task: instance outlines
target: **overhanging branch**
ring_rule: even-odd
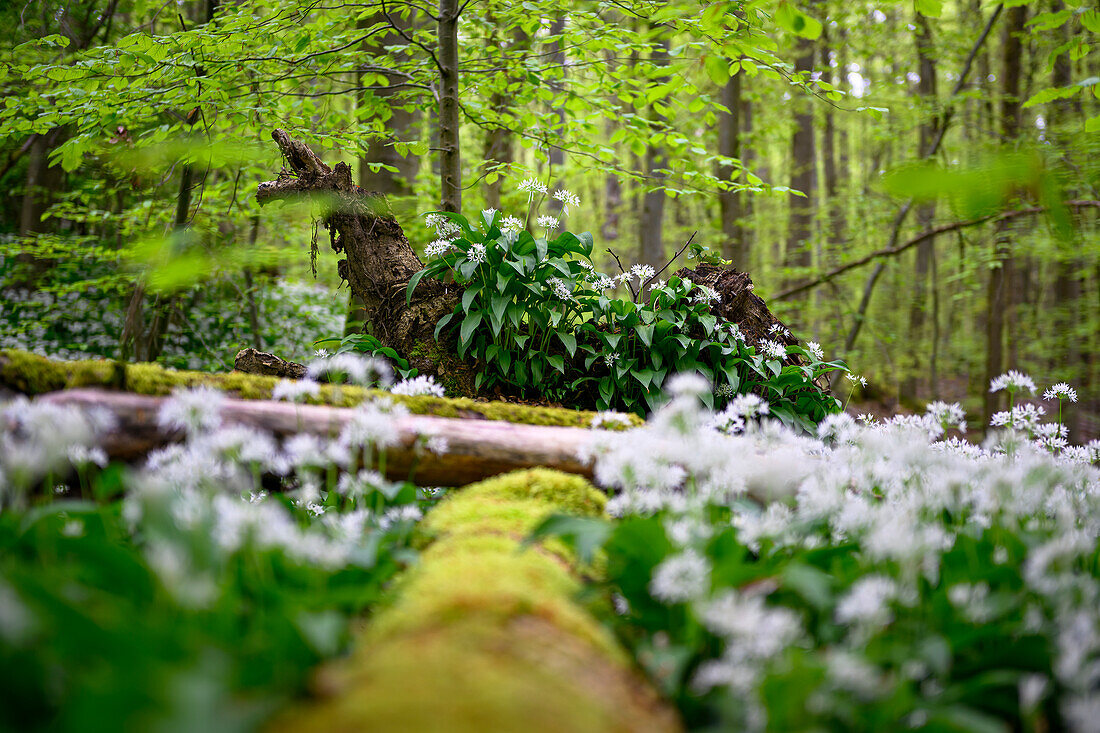
[[[840,266],[812,280],[794,286],[769,297],[773,300],[783,300],[828,282],[843,274],[880,258],[898,255],[917,245],[946,233],[983,224],[992,221],[1000,222],[1042,213],[1046,211],[1045,207],[1035,206],[971,220],[956,222],[932,228],[899,245],[884,248]],[[1064,203],[1067,207],[1076,209],[1089,208],[1100,208],[1100,200],[1072,200]]]

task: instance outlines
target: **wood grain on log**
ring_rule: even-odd
[[[422,486],[460,486],[513,470],[543,466],[591,478],[592,467],[577,457],[579,449],[593,438],[587,429],[513,424],[504,422],[410,415],[394,418],[400,437],[397,445],[386,450],[386,475],[393,480],[410,480]],[[51,393],[38,398],[52,403],[110,410],[118,420],[116,429],[101,439],[101,445],[111,458],[128,460],[138,458],[157,448],[183,439],[181,431],[166,431],[157,425],[157,413],[166,398],[95,389],[74,389]],[[354,409],[266,401],[226,399],[222,407],[223,422],[261,429],[281,439],[302,432],[334,437],[352,417]],[[423,446],[425,438],[444,438],[448,448],[441,454],[432,453]]]

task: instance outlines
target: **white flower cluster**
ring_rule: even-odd
[[[1036,386],[1031,377],[1014,370],[1009,370],[1008,372],[993,379],[990,383],[990,392],[994,392],[1005,390],[1012,392],[1019,390],[1026,390],[1033,395],[1036,391]]]
[[[535,194],[546,194],[548,190],[547,186],[535,178],[530,178],[521,182],[518,187],[520,191],[527,193],[531,196]]]
[[[412,396],[419,395],[428,395],[438,397],[443,397],[445,392],[444,388],[436,382],[434,378],[430,375],[422,375],[411,379],[405,379],[392,387],[390,391],[395,394]]]
[[[775,554],[849,545],[865,573],[838,596],[832,619],[846,630],[828,649],[828,674],[838,687],[859,695],[876,695],[886,674],[865,660],[865,643],[939,584],[957,537],[987,528],[1028,546],[1020,575],[1024,590],[991,587],[991,581],[954,582],[945,592],[960,615],[973,623],[987,623],[1005,608],[1007,592],[1030,611],[1034,630],[1056,640],[1054,672],[1075,711],[1095,697],[1100,651],[1100,580],[1090,564],[1100,543],[1100,468],[1100,445],[1064,446],[1064,429],[1057,423],[1038,424],[1039,410],[1016,414],[1021,430],[995,434],[981,446],[943,437],[947,429],[965,429],[965,415],[958,404],[931,403],[925,414],[859,422],[846,415],[833,415],[821,424],[819,440],[798,436],[777,422],[748,417],[766,415],[766,403],[751,394],[737,398],[719,416],[702,409],[696,400],[700,378],[691,375],[669,381],[674,397],[642,427],[621,433],[597,433],[582,457],[593,461],[596,482],[617,492],[607,506],[611,515],[663,516],[667,536],[676,549],[653,571],[648,590],[657,601],[688,605],[705,626],[725,641],[723,655],[701,665],[693,683],[700,690],[728,688],[757,725],[763,712],[758,686],[773,659],[808,635],[804,618],[770,600],[775,584],[764,583],[740,590],[711,586],[712,569],[706,540],[723,526],[712,524],[716,504],[731,512],[738,539],[754,552]],[[1016,550],[1017,545],[998,546],[993,562],[1005,564]],[[930,672],[915,665],[902,673],[925,677]],[[1030,381],[1018,374],[1009,379],[1020,388]]]
[[[368,495],[380,494],[390,503],[403,489],[367,467],[372,457],[406,439],[399,427],[408,410],[386,399],[371,400],[356,407],[335,437],[299,433],[279,444],[270,434],[245,426],[222,422],[223,395],[203,386],[176,392],[163,403],[156,420],[165,429],[182,431],[185,440],[150,453],[143,468],[127,481],[129,492],[123,502],[123,516],[167,589],[185,606],[204,607],[215,601],[219,590],[217,578],[226,556],[247,545],[260,550],[277,550],[291,561],[335,570],[369,557],[369,531],[382,531],[419,518],[418,507],[398,504],[376,510],[377,499],[360,501]],[[74,468],[82,472],[92,465],[105,466],[107,459],[95,440],[115,425],[109,414],[20,398],[0,405],[0,509],[25,503],[26,494],[50,474],[62,480]],[[275,388],[284,399],[295,400],[314,393],[316,383],[282,382]],[[287,499],[270,497],[263,487],[264,476],[285,486]],[[426,435],[429,450],[445,450],[445,440]],[[83,532],[82,524],[70,524],[64,530],[76,534]]]
[[[367,387],[379,385],[383,387],[389,386],[393,380],[392,367],[383,359],[367,356],[351,352],[343,352],[331,356],[322,355],[310,362],[307,368],[307,376],[314,379],[324,375],[331,380],[339,382],[345,380],[349,383]]]
[[[44,401],[32,401],[19,397],[12,401],[0,404],[0,509],[14,505],[22,505],[32,487],[47,476],[66,473],[70,466],[81,469],[93,464],[103,466],[107,456],[95,445],[98,437],[111,430],[115,423],[112,414],[100,411],[85,411],[72,406],[63,406]]]
[[[572,286],[561,278],[553,277],[548,279],[547,282],[551,287],[556,297],[563,300],[570,300],[573,296]]]

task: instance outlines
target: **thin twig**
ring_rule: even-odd
[[[686,250],[693,240],[697,233],[697,231],[695,231],[677,253],[659,270],[643,284],[640,290],[655,280]]]
[[[624,269],[618,256],[614,251],[609,248],[607,250],[615,260],[618,267],[623,275],[627,274],[626,270]],[[632,297],[632,302],[636,297],[636,293],[633,286],[628,278],[624,278]]]

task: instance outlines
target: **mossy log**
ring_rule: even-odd
[[[261,205],[274,200],[307,196],[325,202],[326,212],[321,221],[329,231],[332,250],[345,256],[338,264],[339,275],[363,304],[368,331],[407,358],[421,373],[437,376],[451,394],[473,397],[477,365],[457,358],[456,329],[444,330],[437,342],[433,332],[440,318],[453,311],[462,293],[457,286],[430,279],[421,280],[410,302],[406,304],[406,286],[413,275],[424,267],[380,194],[365,191],[352,183],[351,167],[341,161],[331,168],[303,143],[290,137],[284,130],[276,129],[272,134],[290,167],[277,180],[261,183],[257,190],[257,199]],[[683,269],[675,274],[714,288],[722,300],[712,311],[719,319],[738,323],[749,344],[757,344],[765,338],[776,338],[768,329],[780,323],[756,293],[750,276],[732,268],[703,264],[693,270]],[[789,335],[778,339],[792,345],[798,341]]]
[[[98,387],[152,396],[168,396],[175,388],[207,386],[222,390],[232,397],[247,400],[270,400],[279,378],[239,373],[212,373],[173,370],[153,364],[135,364],[104,360],[58,361],[24,351],[0,349],[0,387],[30,396],[79,387]],[[550,426],[589,427],[596,412],[524,405],[495,401],[477,401],[466,398],[440,398],[429,396],[405,396],[357,387],[323,384],[317,397],[308,399],[309,404],[352,407],[369,398],[384,396],[405,406],[412,414]],[[641,419],[632,415],[627,418],[634,425],[643,424]]]
[[[457,491],[429,513],[421,527],[434,540],[396,586],[392,602],[372,621],[351,658],[324,667],[316,678],[316,699],[283,712],[268,729],[275,731],[445,731],[455,733],[490,731],[559,732],[633,732],[681,730],[677,717],[636,670],[610,632],[574,601],[581,588],[574,559],[561,543],[521,550],[520,542],[549,513],[602,516],[605,496],[580,478],[546,470],[531,470],[498,477]]]

